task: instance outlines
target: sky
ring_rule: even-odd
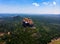
[[[26,14],[60,14],[60,0],[0,0],[0,13],[14,13],[21,14],[19,13]]]

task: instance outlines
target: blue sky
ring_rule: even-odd
[[[60,14],[60,0],[0,0],[0,13],[19,13],[32,14]]]

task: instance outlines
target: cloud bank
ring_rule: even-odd
[[[38,3],[32,3],[32,5],[37,7],[40,6]]]

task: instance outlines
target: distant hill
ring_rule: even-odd
[[[8,17],[0,18],[0,22],[5,21],[21,21],[22,19],[22,17],[20,16],[12,16]]]
[[[24,17],[30,18],[34,20],[36,20],[40,22],[45,22],[45,23],[57,23],[60,24],[60,15],[22,15],[22,14],[18,14],[17,16],[15,13],[14,15],[8,15],[9,16],[3,17],[3,18],[0,18],[0,21],[6,20],[5,21],[7,20],[7,21],[19,21],[22,20]],[[14,16],[15,15],[15,16]]]

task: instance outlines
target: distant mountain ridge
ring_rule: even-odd
[[[26,16],[24,15],[31,16],[40,16],[40,15],[44,16],[48,15],[46,16],[60,16],[60,14],[55,14],[57,15],[53,14],[0,14],[0,17],[6,17],[15,16],[19,16],[17,15],[22,16]]]
[[[11,23],[12,22],[16,22],[20,21],[21,22],[23,18],[24,17],[18,16],[12,16],[8,17],[0,18],[0,23],[4,23],[7,22],[5,23],[10,22]]]
[[[55,23],[53,22],[57,23],[60,23],[60,15],[29,15],[17,14],[19,15],[15,14],[11,14],[13,15],[7,14],[9,16],[3,17],[1,18],[0,16],[0,21],[22,21],[22,19],[26,17],[31,19],[36,20],[40,22],[44,22]],[[6,15],[6,14],[5,13],[5,15]]]

